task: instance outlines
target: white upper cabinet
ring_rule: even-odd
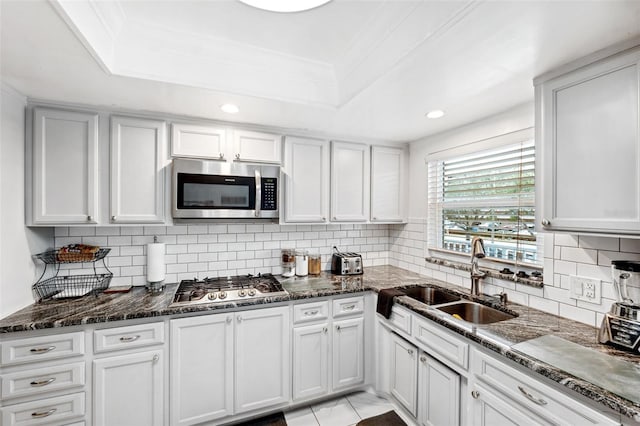
[[[47,108],[35,108],[34,113],[33,138],[33,171],[32,213],[29,219],[35,225],[74,224],[97,224],[98,197],[98,113],[71,111]]]
[[[172,123],[171,157],[189,157],[226,160],[226,129],[219,127],[178,123]]]
[[[556,230],[636,234],[640,233],[640,114],[639,102],[640,50],[636,50],[616,55],[547,79],[543,77],[536,82],[536,100],[537,106],[536,129],[540,162],[537,172],[539,179],[538,196],[539,221],[546,230]]]
[[[364,144],[332,141],[331,156],[331,220],[337,222],[364,222],[368,220],[369,216],[370,169],[369,146]]]
[[[164,170],[166,155],[166,125],[164,121],[128,117],[115,116],[111,117],[111,223],[162,223],[164,219],[164,206],[165,181]]]
[[[405,214],[406,193],[405,170],[405,151],[401,148],[377,146],[371,146],[371,209],[370,220],[373,222],[401,222],[406,221]]]
[[[236,161],[259,162],[276,163],[281,164],[282,137],[280,135],[244,130],[233,130],[233,159]]]
[[[285,137],[285,155],[283,172],[285,180],[284,193],[284,223],[323,223],[327,221],[329,210],[329,180],[330,166],[329,143],[323,140],[295,137]]]

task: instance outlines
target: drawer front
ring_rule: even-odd
[[[4,400],[8,399],[75,387],[76,386],[81,386],[85,384],[85,362],[77,362],[79,363],[66,364],[36,369],[30,369],[14,373],[0,375],[0,399]]]
[[[42,399],[35,401],[7,406],[0,408],[2,415],[2,424],[5,426],[18,426],[47,425],[56,422],[60,422],[77,417],[82,417],[85,413],[85,394],[82,392],[58,397]]]
[[[399,330],[411,335],[412,315],[410,312],[405,309],[394,306],[389,320],[390,323]]]
[[[472,356],[472,368],[477,377],[488,385],[515,400],[537,414],[555,424],[566,425],[608,424],[613,425],[620,423],[616,422],[542,383],[475,349]]]
[[[69,333],[6,341],[0,344],[1,349],[0,354],[0,365],[4,366],[74,356],[83,355],[85,352],[85,344],[83,331],[82,332]]]
[[[433,353],[465,369],[468,369],[468,360],[469,344],[458,338],[454,335],[442,329],[438,326],[420,318],[414,318],[413,331],[413,336]]]
[[[351,297],[347,298],[337,299],[333,301],[333,317],[335,318],[354,315],[356,314],[361,315],[364,309],[364,299],[361,295],[357,297]]]
[[[99,353],[147,346],[164,343],[164,322],[154,323],[98,330],[94,331],[94,349],[95,353]]]
[[[294,305],[293,310],[293,318],[294,324],[328,319],[329,315],[329,301],[320,301],[322,302],[307,303]]]

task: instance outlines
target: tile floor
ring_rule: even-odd
[[[359,392],[331,400],[287,412],[285,412],[285,417],[288,426],[351,426],[356,424],[363,419],[385,413],[390,410],[395,410],[409,426],[415,424],[391,404],[390,402],[371,393],[363,392]]]

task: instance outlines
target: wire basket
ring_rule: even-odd
[[[84,296],[91,293],[99,293],[108,287],[114,273],[97,274],[56,276],[36,283],[32,288],[36,296],[39,301],[46,299],[58,299],[78,297]]]
[[[93,262],[104,259],[105,256],[110,252],[111,248],[101,248],[94,252],[65,252],[61,250],[51,250],[35,255],[36,258],[41,260],[46,264],[75,263],[88,262]]]

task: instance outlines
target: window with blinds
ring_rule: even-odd
[[[470,254],[470,243],[473,236],[483,237],[487,256],[510,261],[538,263],[538,252],[534,227],[535,209],[535,148],[533,140],[497,149],[428,163],[428,189],[429,220],[428,239],[430,247]]]

